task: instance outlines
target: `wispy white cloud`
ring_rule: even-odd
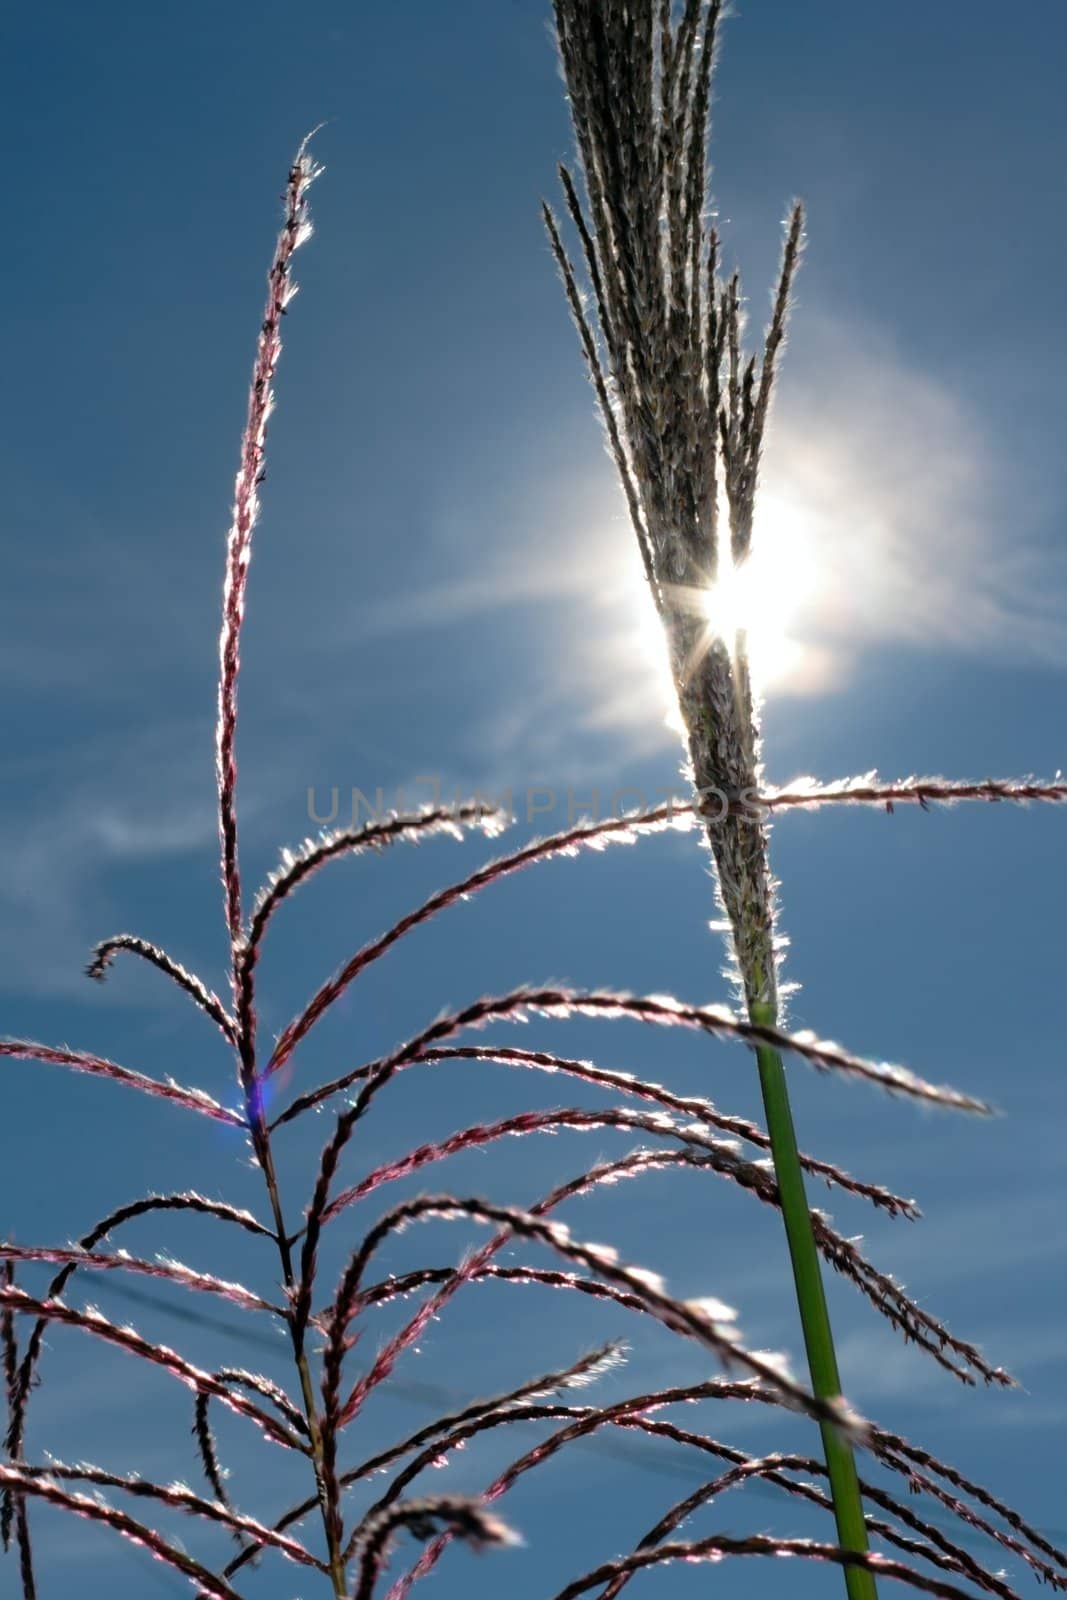
[[[1040,485],[1022,485],[1002,443],[986,432],[964,402],[931,376],[907,366],[884,335],[803,309],[801,358],[785,377],[766,465],[765,502],[777,518],[796,514],[816,566],[816,577],[802,608],[803,637],[821,643],[842,667],[868,644],[892,643],[963,652],[997,650],[1009,658],[1067,664],[1061,605],[1067,590],[1067,567],[1053,562],[1036,537],[1049,508]]]
[[[90,945],[110,931],[108,877],[117,867],[183,855],[209,845],[216,828],[210,790],[201,780],[202,764],[186,758],[193,748],[199,756],[211,736],[200,727],[164,720],[142,731],[71,745],[61,766],[52,754],[44,773],[23,772],[20,782],[8,785],[2,817],[6,843],[5,869],[0,878],[0,918],[5,934],[4,985],[22,994],[85,993],[84,964]]]
[[[760,528],[775,567],[785,561],[796,580],[779,586],[787,600],[791,667],[769,687],[772,694],[824,694],[846,683],[857,659],[871,648],[890,646],[955,653],[997,652],[1009,659],[1067,665],[1062,619],[1067,569],[1040,544],[1039,527],[1049,510],[1039,485],[1020,486],[1001,446],[936,378],[908,366],[883,335],[803,307],[797,321],[803,333],[786,369],[765,465]],[[423,579],[360,624],[383,638],[415,629],[460,628],[490,614],[530,613],[530,625],[552,637],[541,681],[520,707],[489,714],[484,737],[502,751],[552,743],[552,728],[618,735],[632,754],[670,744],[662,684],[650,667],[650,611],[624,510],[607,468],[591,462],[587,476],[541,470],[535,481],[491,485],[475,513],[448,502],[440,509]]]

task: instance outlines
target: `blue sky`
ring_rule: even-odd
[[[229,1096],[231,1063],[179,997],[127,964],[99,990],[81,976],[90,943],[124,927],[158,940],[219,987],[226,982],[212,792],[213,681],[222,549],[248,370],[286,165],[301,134],[322,119],[315,241],[299,256],[246,629],[240,753],[245,877],[254,883],[309,829],[308,788],[429,797],[425,774],[453,791],[553,789],[555,805],[515,836],[564,824],[567,796],[675,784],[678,758],[640,636],[633,553],[537,214],[570,134],[540,0],[418,0],[384,9],[331,3],[136,6],[103,0],[7,12],[9,195],[4,547],[3,1032],[80,1045]],[[1047,0],[1031,0],[1008,26],[992,2],[911,13],[825,1],[750,0],[728,27],[718,88],[714,186],[729,258],[740,261],[758,327],[788,199],[805,196],[810,239],[767,462],[765,528],[792,577],[792,669],[770,692],[764,721],[769,775],[1053,773],[1065,759],[1062,92],[1067,16]],[[844,1284],[831,1285],[847,1389],[862,1408],[988,1482],[1050,1531],[1065,1531],[1057,1485],[1067,1418],[1062,1229],[1064,817],[986,807],[925,816],[827,812],[785,819],[774,829],[796,1023],[994,1099],[1006,1117],[980,1125],[928,1114],[791,1068],[804,1145],[921,1200],[921,1224],[887,1223],[827,1196],[839,1224],[933,1309],[1023,1378],[1019,1394],[970,1393],[892,1339]],[[690,836],[661,837],[517,878],[423,930],[379,965],[304,1047],[295,1070],[308,1085],[408,1036],[443,1007],[544,977],[725,1000],[704,864]],[[172,1112],[44,1066],[6,1063],[0,1225],[21,1240],[62,1242],[135,1193],[191,1186],[256,1205],[257,1183],[241,1146]],[[750,1344],[799,1352],[777,1222],[733,1195],[664,1174],[576,1204],[566,1220],[692,1293],[735,1303]],[[632,1337],[631,1367],[609,1390],[699,1375],[701,1357],[587,1308],[471,1292],[436,1325],[364,1424],[369,1448],[441,1408],[426,1385],[459,1400],[552,1368],[604,1337]],[[454,1551],[431,1580],[442,1600],[504,1581],[529,1600],[621,1549],[704,1474],[675,1451],[628,1442],[619,1455],[580,1450],[530,1479],[506,1506],[528,1546],[479,1568]],[[275,928],[263,975],[263,1026],[275,1031],[350,951],[494,847],[441,841],[324,873]],[[35,1402],[31,1447],[196,1480],[184,1391],[56,1333]],[[577,1090],[488,1068],[409,1074],[345,1169],[356,1172],[422,1139],[533,1104],[582,1103]],[[544,1022],[493,1038],[588,1053],[755,1116],[758,1097],[742,1051],[622,1025]],[[44,1592],[179,1594],[183,1586],[97,1532],[37,1514]],[[522,1204],[631,1140],[606,1134],[562,1135],[463,1159],[448,1182]],[[176,1317],[181,1299],[133,1306],[108,1281],[82,1293],[205,1364],[238,1359],[284,1374],[278,1352]],[[270,1269],[193,1221],[124,1240],[269,1285]],[[219,1428],[239,1499],[266,1514],[287,1503],[283,1472],[237,1422]],[[745,1492],[692,1529],[812,1528],[766,1494]],[[442,1222],[404,1236],[389,1266],[454,1260],[469,1236]],[[728,1441],[762,1451],[805,1433],[728,1411],[707,1425]],[[308,1183],[321,1124],[292,1133],[280,1157],[294,1214]],[[511,1448],[457,1460],[448,1481],[476,1489]],[[298,1595],[294,1571],[266,1564],[248,1594]],[[770,1596],[781,1576],[752,1565],[715,1575]],[[708,1576],[686,1569],[644,1583],[682,1596]],[[825,1575],[790,1571],[800,1592],[827,1592]]]

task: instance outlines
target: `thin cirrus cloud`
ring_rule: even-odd
[[[900,643],[961,652],[994,648],[1015,659],[1065,664],[1062,615],[1067,573],[1050,565],[1037,540],[1047,509],[1037,488],[1022,496],[1004,446],[969,411],[962,401],[932,377],[904,364],[885,337],[805,312],[804,357],[782,384],[782,402],[767,460],[766,487],[771,500],[797,509],[811,548],[818,552],[818,570],[799,619],[805,631],[845,662],[866,644]]]
[[[201,725],[163,718],[146,729],[123,730],[122,735],[66,745],[67,767],[49,764],[27,770],[1,818],[9,841],[9,861],[0,885],[0,929],[7,943],[3,988],[21,994],[85,994],[84,963],[90,944],[111,930],[106,874],[144,862],[187,855],[212,841],[216,826],[209,789],[200,782],[189,752],[200,755]]]

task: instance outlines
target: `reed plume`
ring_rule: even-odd
[[[585,194],[565,165],[559,171],[566,207],[579,241],[591,295],[588,303],[555,213],[545,204],[544,219],[665,639],[684,733],[686,771],[695,792],[694,813],[704,816],[738,995],[753,1027],[769,1031],[779,1022],[780,996],[776,887],[769,865],[766,807],[752,803],[763,788],[758,709],[743,630],[726,637],[709,624],[708,597],[744,565],[750,554],[761,459],[793,286],[804,244],[804,214],[798,202],[789,211],[770,319],[757,353],[745,356],[739,273],[720,276],[721,240],[709,217],[707,142],[722,0],[554,0],[556,31]],[[840,1396],[841,1383],[819,1264],[819,1223],[809,1210],[779,1043],[767,1031],[753,1040],[813,1392],[825,1400]],[[852,1448],[832,1424],[821,1425],[839,1540],[848,1552],[844,1578],[851,1600],[874,1600],[877,1563],[866,1562],[867,1532]],[[970,785],[960,789],[935,781],[881,788],[873,776],[821,791],[822,799],[929,803],[932,799],[1024,797],[1027,786]],[[804,787],[777,795],[775,806],[818,803],[820,790]]]

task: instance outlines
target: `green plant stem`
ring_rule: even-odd
[[[803,1178],[783,1063],[777,1050],[758,1045],[755,1052],[791,1261],[813,1393],[824,1400],[839,1397],[841,1386],[831,1327]],[[864,1554],[868,1549],[866,1524],[852,1448],[849,1440],[829,1423],[820,1425],[839,1541],[842,1548]],[[876,1600],[877,1592],[873,1574],[861,1567],[845,1567],[845,1580],[849,1600]],[[748,1005],[751,1021],[772,1026],[777,1024],[776,1006],[755,1000]]]

